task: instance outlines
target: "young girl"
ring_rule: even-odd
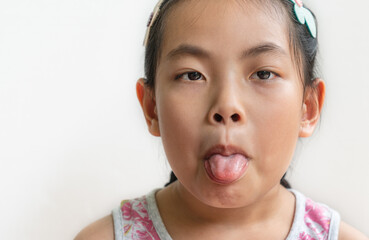
[[[125,201],[110,215],[90,225],[79,234],[75,239],[290,239],[367,239],[364,235],[341,221],[338,213],[325,205],[317,203],[290,188],[284,177],[292,159],[298,138],[310,136],[316,127],[324,101],[325,83],[315,75],[315,58],[317,53],[316,22],[312,13],[298,0],[165,0],[159,2],[149,22],[145,43],[146,48],[145,71],[146,77],[137,81],[137,93],[150,133],[155,136],[161,136],[166,155],[173,171],[170,183],[164,188],[155,190],[143,197]]]

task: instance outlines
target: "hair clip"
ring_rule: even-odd
[[[147,24],[147,27],[145,36],[143,44],[146,48],[148,40],[151,27],[153,23],[156,19],[160,10],[162,4],[164,0],[160,0],[156,5],[153,11],[150,16],[149,20]]]
[[[314,18],[312,14],[307,8],[303,7],[303,4],[301,0],[290,0],[293,4],[294,2],[294,12],[298,21],[302,24],[304,25],[304,23],[307,27],[312,37],[315,38],[317,33],[316,26]]]

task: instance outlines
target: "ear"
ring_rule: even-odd
[[[300,129],[299,137],[308,137],[312,135],[318,122],[323,105],[325,97],[325,84],[323,80],[317,77],[314,81],[313,86],[306,89],[305,96],[303,104],[303,110]]]
[[[154,136],[160,136],[160,132],[159,128],[157,112],[156,107],[156,103],[155,99],[153,95],[153,90],[146,86],[143,78],[142,78],[137,81],[136,86],[136,90],[137,96],[143,111],[146,122],[148,126],[149,132]]]

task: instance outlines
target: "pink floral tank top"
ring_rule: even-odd
[[[163,223],[158,210],[155,198],[156,189],[145,196],[131,200],[124,200],[118,208],[114,209],[112,213],[114,221],[115,240],[172,240]],[[293,224],[286,240],[334,240],[338,239],[338,234],[340,221],[340,217],[338,213],[327,206],[323,204],[315,202],[295,190],[289,190],[296,196],[296,206]]]

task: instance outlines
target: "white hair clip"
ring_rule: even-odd
[[[160,0],[156,5],[153,11],[150,16],[147,26],[146,32],[143,44],[146,48],[150,32],[151,27],[153,23],[156,19],[160,10],[161,6],[164,1],[165,0]]]

